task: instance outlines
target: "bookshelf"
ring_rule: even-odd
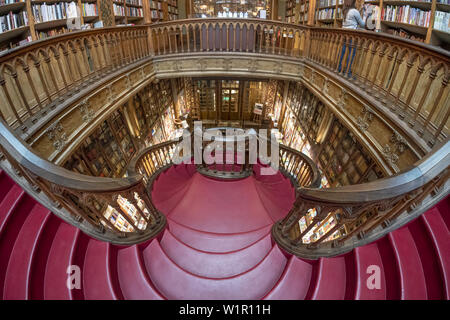
[[[316,26],[327,27],[342,27],[342,14],[343,0],[316,0],[315,18]]]
[[[429,0],[407,1],[383,0],[374,1],[370,0],[357,1],[357,7],[361,11],[364,21],[368,12],[373,11],[377,19],[375,27],[376,31],[387,33],[441,47],[450,51],[450,0]],[[325,27],[333,27],[337,28],[342,27],[343,18],[342,15],[343,0],[299,0],[300,6],[300,24],[306,25],[308,17],[307,10],[314,10],[313,21],[310,25]]]
[[[147,0],[149,3],[149,15],[152,22],[167,21],[174,20],[178,19],[178,4],[177,0],[167,0],[163,1]]]
[[[178,0],[162,0],[158,1],[150,0],[0,0],[0,52],[30,42],[69,32],[68,23],[68,18],[72,18],[75,25],[83,29],[103,26],[101,8],[107,6],[111,11],[113,26],[131,24],[151,23],[178,19]],[[154,12],[157,12],[157,18],[153,17]]]
[[[380,22],[377,27],[378,31],[384,32],[433,45],[442,47],[449,50],[450,46],[450,0],[433,0],[411,1],[397,1],[382,0],[378,1],[367,1],[363,4],[376,8]]]

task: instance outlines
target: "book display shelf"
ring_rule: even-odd
[[[178,0],[162,0],[158,1],[150,0],[0,0],[0,52],[34,41],[69,32],[73,29],[82,29],[103,27],[101,7],[105,7],[105,2],[110,4],[111,12],[114,17],[112,25],[138,24],[174,20],[178,18]]]
[[[369,9],[375,11],[380,22],[377,28],[380,32],[385,32],[406,38],[437,46],[440,46],[448,50],[450,46],[450,0],[433,0],[411,1],[395,1],[382,0],[378,1],[367,1],[363,4]]]

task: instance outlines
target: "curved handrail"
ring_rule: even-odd
[[[321,256],[334,255],[348,251],[355,247],[366,244],[403,225],[424,211],[416,209],[422,202],[426,203],[423,207],[428,208],[449,194],[448,178],[450,174],[450,139],[447,140],[434,148],[429,154],[409,168],[396,175],[386,178],[367,183],[326,189],[298,188],[296,202],[294,206],[286,217],[275,224],[272,230],[272,234],[277,242],[289,252],[307,258],[317,258]],[[327,221],[335,224],[327,233],[315,237],[314,232],[318,230]],[[298,222],[308,216],[313,221],[304,230],[300,229]]]
[[[165,218],[152,208],[151,203],[148,199],[143,181],[143,176],[138,174],[118,179],[88,176],[73,172],[58,166],[40,157],[9,129],[4,120],[0,118],[0,152],[12,168],[10,172],[23,177],[28,183],[34,196],[41,193],[51,201],[45,203],[50,205],[50,210],[64,220],[80,228],[92,237],[120,244],[127,244],[145,240],[155,236],[165,227]],[[129,225],[125,229],[113,224],[106,215],[107,210],[111,216],[113,211]],[[121,206],[119,201],[126,201],[135,208],[135,214],[130,214]]]
[[[419,188],[428,183],[450,166],[450,138],[446,141],[433,148],[433,150],[423,158],[410,167],[397,174],[392,176],[361,184],[344,186],[325,189],[320,189],[300,188],[298,191],[301,197],[312,201],[316,201],[324,203],[343,204],[360,203],[386,200],[403,195]]]
[[[14,133],[10,131],[8,127],[2,119],[0,119],[0,144],[6,153],[16,160],[18,164],[25,168],[33,174],[40,177],[44,178],[49,182],[67,188],[79,191],[100,192],[111,192],[118,191],[135,186],[141,182],[142,176],[138,174],[124,178],[115,178],[97,177],[89,176],[77,173],[56,165],[40,157],[18,137]]]
[[[315,31],[327,31],[345,34],[363,34],[369,37],[386,40],[389,40],[402,43],[409,47],[421,48],[437,54],[446,56],[450,58],[450,52],[439,47],[434,46],[421,42],[408,39],[398,36],[385,33],[375,32],[363,30],[357,30],[337,28],[326,28],[298,25],[281,21],[261,19],[251,18],[241,19],[243,18],[220,18],[215,17],[211,18],[199,18],[181,19],[149,24],[150,28],[155,29],[183,24],[221,24],[225,23],[244,24],[248,23],[272,25],[289,29],[299,29]]]

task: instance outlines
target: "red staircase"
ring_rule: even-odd
[[[393,232],[374,243],[356,249],[342,256],[309,261],[285,254],[271,240],[270,231],[272,224],[286,214],[294,201],[294,192],[288,180],[280,174],[273,176],[262,176],[257,173],[246,179],[231,181],[212,180],[197,173],[192,165],[181,165],[172,167],[157,178],[152,194],[155,205],[167,216],[168,226],[161,237],[140,245],[125,247],[117,246],[95,240],[57,218],[30,197],[4,173],[0,171],[0,296],[4,299],[450,299],[450,270],[449,199],[445,200],[406,226]],[[67,285],[67,269],[71,264],[81,267],[82,282],[81,289],[68,290]],[[381,271],[381,289],[369,289],[367,285],[367,268],[373,265],[379,266]]]

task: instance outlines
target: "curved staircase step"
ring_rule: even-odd
[[[289,212],[293,204],[291,200],[283,197],[277,198],[275,197],[265,190],[256,182],[255,187],[259,195],[261,202],[266,210],[268,215],[270,216],[273,222],[275,222],[285,217]]]
[[[302,300],[305,298],[309,288],[312,272],[312,265],[305,262],[293,256],[292,256],[289,261],[282,276],[274,288],[263,298],[269,300]]]
[[[4,197],[0,204],[0,237],[1,237],[7,223],[10,218],[14,212],[15,209],[19,204],[23,196],[24,198],[25,193],[18,185],[14,184],[11,188],[8,189],[7,193]]]
[[[235,252],[225,253],[211,253],[194,249],[181,242],[172,235],[170,231],[166,230],[160,244],[165,253],[170,257],[170,259],[183,269],[195,275],[210,278],[223,278],[235,276],[247,271],[259,263],[268,253],[272,247],[270,233],[255,243],[248,247]]]
[[[180,183],[173,183],[173,180],[163,181],[164,182],[157,181],[154,183],[152,193],[152,200],[156,203],[154,204],[161,202],[169,200],[181,192],[183,193],[189,184],[190,180],[188,179]]]
[[[324,258],[320,258],[319,262],[317,278],[312,298],[314,300],[344,300],[346,289],[346,271],[345,258],[341,256],[342,257]]]
[[[180,202],[170,214],[170,218],[176,222],[195,229],[208,232],[221,233],[234,233],[251,231],[273,223],[262,204],[251,177],[245,179],[229,181],[221,181],[207,178],[199,174],[192,176],[192,182],[189,186],[188,190]]]
[[[24,191],[14,184],[5,197],[0,205],[0,297],[3,297],[3,292],[7,268],[14,244],[27,217],[34,206],[35,203]]]
[[[202,251],[221,253],[236,251],[249,246],[262,238],[269,233],[271,229],[271,225],[249,232],[233,234],[223,234],[203,232],[182,225],[174,221],[169,218],[168,221],[169,229],[175,237],[192,248]]]
[[[87,246],[83,270],[84,273],[83,278],[83,287],[85,299],[92,300],[116,300],[120,298],[120,295],[116,293],[110,269],[110,255],[111,245],[108,243],[99,241],[94,239],[90,239]]]
[[[0,204],[9,191],[15,184],[11,178],[2,170],[0,168]]]
[[[206,300],[213,299],[257,299],[261,298],[275,285],[282,273],[287,260],[276,245],[271,251],[263,261],[252,269],[242,274],[235,277],[220,279],[214,279],[196,276],[187,272],[179,267],[169,259],[160,246],[159,242],[153,241],[143,252],[144,261],[149,275],[156,287],[169,299],[202,299]]]
[[[443,287],[444,289],[445,297],[448,301],[450,298],[450,233],[444,221],[438,208],[436,207],[421,216],[421,218],[428,232],[430,237],[434,244],[435,253],[439,261],[440,272],[444,281]]]
[[[44,298],[52,300],[72,300],[74,297],[74,292],[68,286],[68,277],[69,279],[68,268],[73,264],[73,260],[78,238],[80,235],[80,230],[64,222],[61,221],[53,240],[48,257],[46,267],[44,278]],[[83,273],[82,266],[78,266],[80,267],[81,276]]]
[[[356,271],[357,275],[355,299],[362,300],[386,300],[386,282],[382,259],[376,243],[373,243],[365,246],[355,248],[354,250],[356,265]]]
[[[427,291],[425,279],[420,257],[413,239],[408,227],[403,227],[388,234],[389,239],[393,248],[396,258],[399,271],[401,290],[401,300],[416,300],[427,299]]]
[[[117,272],[121,290],[125,299],[140,300],[162,300],[164,299],[153,286],[145,270],[137,245],[118,250],[117,259]],[[151,243],[156,242],[154,239]],[[164,269],[159,271],[164,272]]]
[[[35,259],[35,255],[40,238],[45,225],[49,219],[51,212],[40,204],[35,204],[25,221],[15,242],[11,254],[6,272],[4,291],[3,298],[6,300],[25,300],[30,298],[30,283],[33,260]]]
[[[174,208],[178,205],[185,195],[189,187],[190,183],[188,182],[187,184],[173,192],[167,199],[162,200],[158,200],[152,199],[155,206],[158,210],[167,216],[169,216]],[[152,197],[153,199],[153,194]]]

